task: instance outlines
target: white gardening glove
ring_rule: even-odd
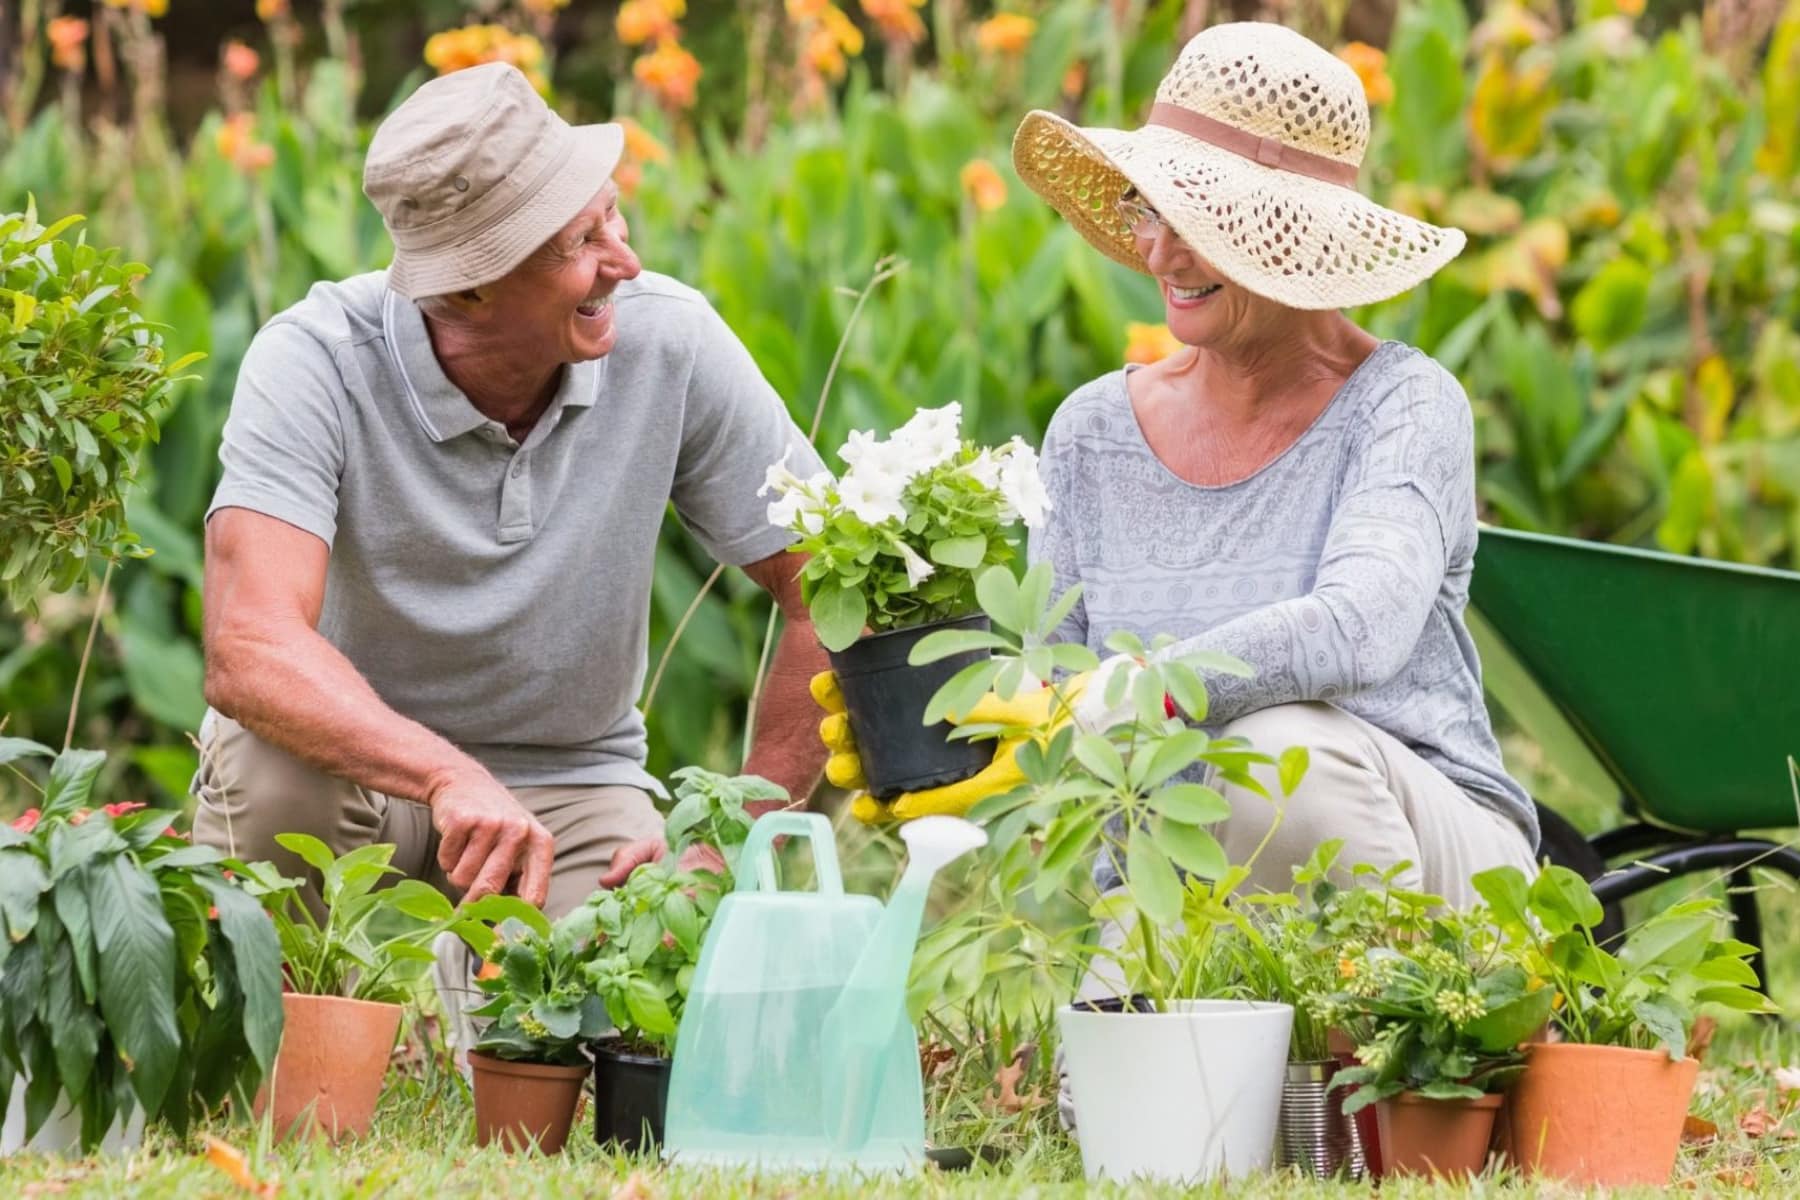
[[[1136,676],[1144,667],[1144,661],[1127,654],[1116,654],[1104,660],[1091,674],[1073,707],[1073,721],[1081,733],[1104,733],[1133,719],[1135,710],[1132,698],[1132,686]],[[1118,693],[1119,698],[1116,704],[1107,704],[1106,696],[1113,690],[1112,681],[1119,672],[1125,672],[1124,684]]]

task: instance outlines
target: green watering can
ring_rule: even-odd
[[[924,1160],[924,1113],[917,1040],[903,1003],[910,964],[932,878],[941,867],[987,841],[979,827],[955,817],[926,817],[901,827],[910,854],[907,869],[885,908],[874,897],[844,893],[829,821],[821,815],[782,812],[757,819],[738,858],[736,889],[721,901],[701,954],[680,1030],[668,1091],[663,1154],[681,1162],[874,1171],[910,1171]],[[819,890],[783,891],[777,882],[771,842],[780,835],[810,838]]]

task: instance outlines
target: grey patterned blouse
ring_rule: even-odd
[[[1538,824],[1528,795],[1505,771],[1485,706],[1476,652],[1463,620],[1477,539],[1472,422],[1468,399],[1456,379],[1425,354],[1398,342],[1384,342],[1357,368],[1309,429],[1282,454],[1248,478],[1220,487],[1197,486],[1177,477],[1150,450],[1131,406],[1123,370],[1077,389],[1058,409],[1043,440],[1043,469],[1052,507],[1048,523],[1031,538],[1030,558],[1053,563],[1058,592],[1079,581],[1084,594],[1058,635],[1102,653],[1107,635],[1125,629],[1147,640],[1159,632],[1238,657],[1256,668],[1253,679],[1209,677],[1210,724],[1290,701],[1328,701],[1395,736],[1478,801],[1515,821],[1535,848]]]

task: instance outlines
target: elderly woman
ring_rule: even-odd
[[[1292,868],[1326,838],[1344,839],[1341,863],[1415,864],[1399,881],[1461,903],[1472,902],[1471,874],[1504,863],[1530,870],[1538,835],[1532,802],[1505,770],[1483,701],[1479,662],[1463,619],[1477,538],[1471,411],[1457,380],[1418,349],[1374,338],[1338,310],[1403,293],[1456,256],[1465,238],[1375,205],[1353,187],[1370,128],[1366,98],[1352,69],[1300,35],[1277,25],[1217,25],[1192,39],[1161,86],[1147,126],[1135,131],[1078,128],[1045,111],[1027,116],[1013,145],[1018,174],[1102,253],[1158,280],[1170,330],[1185,348],[1155,365],[1109,373],[1076,390],[1054,415],[1043,448],[1052,517],[1030,551],[1053,564],[1059,589],[1084,585],[1061,636],[1099,649],[1114,630],[1181,637],[1173,653],[1202,649],[1233,655],[1255,668],[1251,678],[1212,677],[1209,724],[1269,752],[1306,745],[1312,762],[1250,884],[1285,889]],[[1266,798],[1226,786],[1233,813],[1218,832],[1231,861],[1243,862],[1267,831],[1274,812]],[[1084,711],[1081,723],[1104,728],[1107,714]],[[1102,863],[1099,883],[1117,884],[1116,871]]]

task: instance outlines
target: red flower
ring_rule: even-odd
[[[1168,718],[1173,718],[1177,716],[1177,707],[1172,695],[1166,692],[1163,698],[1163,703],[1165,714]]]
[[[34,830],[39,822],[41,815],[40,810],[34,807],[27,810],[11,823],[11,828],[19,833],[28,834]]]
[[[143,802],[120,802],[104,805],[103,810],[109,817],[116,818],[148,806]]]
[[[208,919],[214,921],[219,920],[219,911],[217,906],[209,906],[208,913]]]

